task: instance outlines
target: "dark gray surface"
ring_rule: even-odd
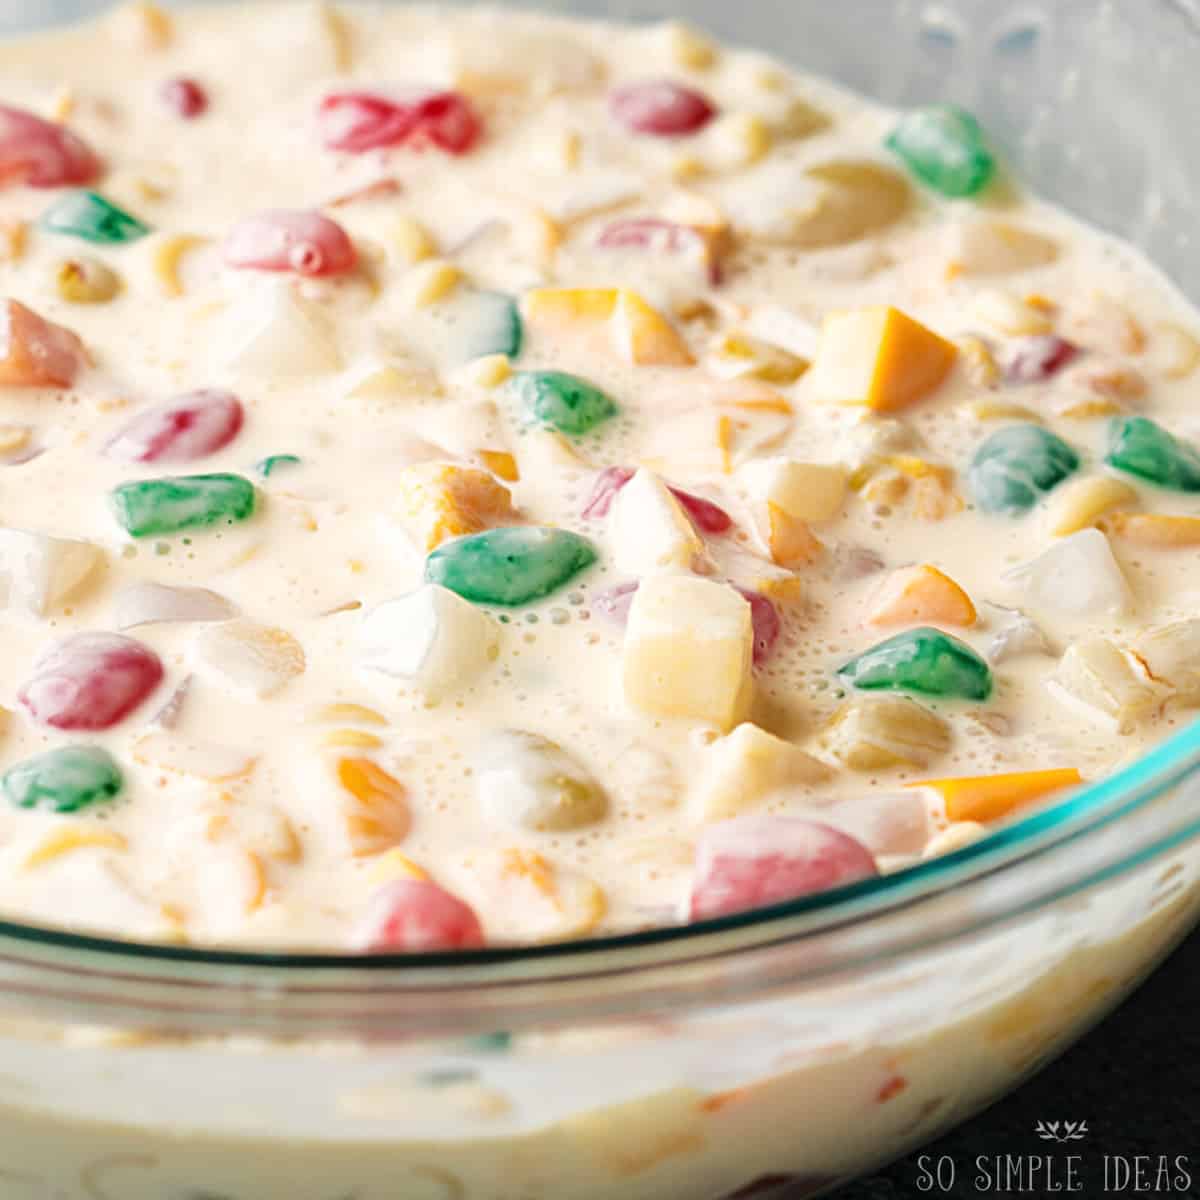
[[[1119,1009],[1073,1049],[1016,1092],[944,1138],[867,1179],[838,1191],[833,1200],[924,1200],[948,1195],[958,1200],[979,1196],[1067,1197],[1067,1155],[1079,1155],[1075,1180],[1082,1188],[1074,1193],[1088,1200],[1109,1195],[1135,1195],[1132,1184],[1122,1193],[1118,1174],[1111,1174],[1105,1191],[1104,1156],[1148,1156],[1143,1169],[1157,1169],[1159,1157],[1189,1156],[1190,1187],[1173,1180],[1167,1189],[1140,1194],[1200,1197],[1200,935],[1198,931]],[[1035,1156],[1048,1154],[1054,1161],[1052,1178],[1014,1178],[1017,1187],[999,1187],[994,1155]],[[1039,1139],[1033,1130],[1036,1121],[1087,1121],[1088,1137],[1064,1146]],[[939,1191],[919,1159],[949,1156],[958,1166],[953,1190]],[[981,1154],[987,1161],[986,1179],[978,1175],[974,1162]],[[1050,1191],[1046,1183],[1063,1183],[1062,1192]],[[1147,1175],[1143,1183],[1159,1182]],[[1124,1170],[1114,1163],[1112,1173]]]

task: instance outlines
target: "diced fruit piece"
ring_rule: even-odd
[[[989,604],[989,608],[1001,615],[997,621],[997,631],[989,644],[987,655],[989,661],[994,665],[1011,658],[1029,654],[1050,655],[1054,652],[1050,642],[1043,630],[1020,610]]]
[[[511,493],[489,472],[476,468],[434,462],[417,464],[401,469],[395,478],[397,511],[400,520],[421,551],[432,551],[449,539],[482,532],[491,526],[515,520],[518,515],[512,504]]]
[[[1164,323],[1155,327],[1153,340],[1149,352],[1152,363],[1165,377],[1172,380],[1185,378],[1192,374],[1200,363],[1200,343],[1192,333],[1173,323]]]
[[[1115,512],[1104,521],[1104,527],[1108,532],[1137,546],[1155,546],[1163,550],[1175,550],[1200,545],[1200,517],[1177,516],[1166,512]]]
[[[250,332],[231,355],[231,366],[267,378],[299,378],[336,371],[342,366],[342,358],[329,316],[319,305],[303,297],[290,285],[282,284],[272,292],[265,304],[258,298],[239,315],[238,328],[248,324]]]
[[[1105,462],[1115,468],[1165,488],[1187,492],[1200,492],[1200,452],[1190,444],[1176,437],[1149,418],[1134,416],[1114,420],[1109,432],[1109,447]]]
[[[1058,256],[1058,245],[1053,239],[1035,231],[990,218],[975,218],[962,223],[953,230],[953,244],[950,248],[952,269],[971,275],[997,275],[1030,270],[1053,262]]]
[[[134,481],[120,485],[111,492],[113,511],[120,525],[134,538],[166,535],[246,520],[253,514],[256,504],[255,488],[250,482],[234,474],[220,473]]]
[[[626,700],[633,708],[654,716],[691,718],[728,730],[743,718],[751,698],[754,637],[751,606],[734,588],[708,580],[686,576],[655,576],[643,580],[631,605],[623,652],[623,683]]]
[[[509,527],[495,529],[449,542],[430,553],[426,563],[425,580],[443,586],[474,603],[516,606],[542,599],[563,586],[596,561],[596,551],[587,539],[566,530],[538,527]]]
[[[225,262],[232,267],[281,272],[291,272],[307,277],[323,277],[344,274],[354,269],[359,258],[353,242],[341,225],[315,210],[268,210],[245,219],[234,225],[225,239],[223,251]]]
[[[698,921],[771,905],[839,887],[878,875],[873,856],[856,840],[828,826],[796,818],[755,815],[709,825],[703,830],[697,849],[690,904],[690,919]]]
[[[804,522],[821,522],[835,517],[844,503],[847,487],[847,475],[843,466],[803,462],[784,457],[754,460],[740,467],[736,473],[738,481],[753,500],[775,505],[789,516]]]
[[[623,628],[627,625],[630,608],[639,585],[635,580],[614,586],[595,595],[591,607],[593,612],[608,623]]]
[[[1045,307],[1028,299],[1000,289],[985,289],[975,293],[970,301],[969,312],[972,319],[989,330],[1001,333],[1009,337],[1039,337],[1052,334],[1054,327],[1054,321]]]
[[[921,853],[929,838],[930,817],[928,801],[921,793],[912,791],[872,792],[838,801],[822,815],[829,825],[854,838],[875,856],[913,856]]]
[[[267,479],[279,470],[301,465],[302,460],[297,455],[284,453],[280,454],[270,455],[258,461],[255,465],[255,470],[262,478]]]
[[[120,292],[122,285],[121,277],[105,264],[96,259],[81,256],[61,261],[55,271],[55,283],[58,296],[69,303],[82,304],[96,304],[109,302]]]
[[[1047,684],[1057,696],[1116,733],[1124,735],[1132,733],[1139,723],[1153,716],[1167,699],[1168,689],[1151,678],[1141,660],[1102,637],[1087,637],[1070,645]]]
[[[367,913],[354,939],[356,947],[371,953],[419,953],[480,948],[486,944],[483,929],[473,910],[465,903],[438,885],[428,880],[399,879],[379,890],[372,899]]]
[[[252,698],[261,699],[271,696],[305,671],[306,659],[300,643],[284,630],[260,624],[245,618],[237,618],[207,627],[197,634],[194,643],[195,652],[201,664],[228,685]]]
[[[811,564],[818,559],[823,549],[822,543],[813,535],[806,522],[795,517],[773,501],[766,501],[764,514],[760,514],[761,521],[760,530],[772,561],[782,566],[795,568]]]
[[[685,340],[664,316],[644,300],[639,294],[628,289],[619,289],[612,318],[612,336],[620,357],[631,365],[690,366],[695,361]]]
[[[924,766],[945,753],[951,745],[951,729],[943,719],[909,698],[898,696],[857,696],[843,703],[835,712],[821,734],[820,745],[852,770],[871,771],[900,766]]]
[[[918,566],[900,569],[889,576],[873,599],[866,619],[869,624],[882,625],[935,623],[941,625],[968,627],[974,624],[977,614],[969,596],[955,581],[933,566],[923,564]]]
[[[938,105],[914,110],[906,114],[886,138],[886,145],[899,156],[911,172],[927,186],[945,196],[958,198],[974,196],[984,188],[994,175],[996,164],[978,121],[967,111],[952,105]]]
[[[199,390],[145,410],[128,423],[105,447],[105,456],[125,462],[190,462],[220,451],[236,437],[244,422],[244,410],[237,397],[225,391]]]
[[[206,588],[196,587],[173,587],[150,582],[138,582],[125,587],[117,596],[115,603],[115,622],[118,629],[125,630],[148,624],[167,622],[199,622],[227,620],[237,615],[236,607],[223,596]]]
[[[237,748],[211,743],[186,740],[164,731],[157,731],[141,737],[133,744],[132,753],[136,762],[208,782],[227,782],[248,777],[256,766],[257,756]]]
[[[542,855],[525,849],[512,848],[472,852],[464,858],[465,882],[477,899],[477,907],[483,912],[490,941],[542,942],[585,936],[603,919],[607,905],[605,894],[591,878],[550,861]]]
[[[731,184],[725,199],[738,229],[757,237],[806,250],[845,245],[886,229],[905,215],[912,202],[911,189],[901,174],[877,162],[835,160],[798,170],[792,162],[768,163]]]
[[[1004,379],[1007,384],[1018,386],[1044,382],[1065,367],[1075,361],[1079,354],[1079,347],[1053,333],[1021,338],[1010,348],[1004,364]]]
[[[1073,294],[1065,325],[1071,338],[1085,348],[1106,354],[1127,355],[1140,355],[1146,347],[1146,331],[1125,305],[1108,295],[1098,292],[1087,294]]]
[[[762,665],[769,659],[782,632],[782,623],[776,606],[769,597],[759,592],[735,584],[736,590],[750,603],[754,643],[753,662],[756,667]]]
[[[719,284],[721,276],[721,258],[729,243],[727,230],[687,224],[651,217],[619,218],[605,227],[598,236],[596,246],[610,250],[637,250],[653,254],[686,256],[693,259],[703,270],[710,284]]]
[[[19,763],[5,772],[2,783],[5,794],[11,804],[20,808],[35,809],[62,814],[75,812],[116,797],[122,789],[123,779],[119,768],[107,751],[97,746],[70,745],[46,752]]]
[[[817,356],[807,377],[810,393],[820,401],[865,406],[880,413],[901,410],[923,399],[939,387],[951,369],[958,353],[956,346],[893,307],[874,307],[828,314],[824,321]]]
[[[692,27],[677,21],[668,21],[661,26],[660,32],[672,59],[680,67],[693,70],[704,70],[713,66],[719,57],[719,52],[715,44],[706,36]]]
[[[414,686],[428,701],[437,702],[467,687],[497,658],[500,630],[492,618],[453,592],[429,583],[406,596],[380,604],[366,616],[359,631],[360,665]]]
[[[739,331],[725,331],[712,342],[705,364],[710,373],[729,380],[749,378],[784,386],[795,383],[809,368],[812,360],[801,357],[768,342]]]
[[[336,777],[343,796],[342,815],[346,837],[352,854],[359,857],[382,853],[402,841],[408,834],[411,822],[407,790],[404,785],[372,760],[360,757],[343,757],[336,762]]]
[[[775,604],[767,595],[734,584],[736,591],[744,597],[750,605],[754,639],[753,666],[760,666],[769,659],[782,632],[782,622]],[[635,582],[627,582],[601,592],[593,598],[592,610],[611,624],[624,628],[628,624],[629,611],[639,584]]]
[[[511,297],[500,292],[480,291],[471,294],[465,302],[463,359],[474,360],[494,355],[501,355],[514,358],[520,355],[523,342],[523,326],[518,306]]]
[[[5,605],[9,611],[21,611],[36,617],[43,617],[72,597],[92,578],[104,559],[103,550],[89,542],[57,538],[24,530],[0,529],[0,586],[6,587]]]
[[[694,360],[686,343],[670,322],[638,293],[625,288],[540,288],[526,293],[522,303],[526,322],[546,338],[585,336],[594,339],[598,333],[607,333],[616,353],[630,365],[689,366]]]
[[[483,815],[494,825],[533,832],[567,832],[600,822],[608,813],[608,799],[604,790],[586,768],[556,743],[540,735],[526,731],[504,730],[488,735],[474,756],[477,794]]]
[[[472,149],[482,134],[483,123],[470,101],[460,93],[452,91],[434,91],[403,98],[360,90],[330,93],[321,101],[318,117],[321,140],[328,149],[353,153],[360,153],[386,147],[403,146],[413,149],[433,148],[455,155],[462,155]]]
[[[1200,705],[1200,619],[1187,619],[1147,630],[1138,639],[1134,646],[1134,653],[1153,678],[1174,689],[1173,697],[1177,702],[1189,707]]]
[[[968,645],[934,628],[922,627],[899,634],[873,647],[840,668],[837,674],[860,690],[903,690],[936,697],[987,700],[992,692],[992,677],[986,662]]]
[[[927,859],[956,852],[986,837],[988,832],[985,826],[976,822],[956,822],[933,836],[926,845],[921,857]]]
[[[0,387],[70,387],[87,361],[83,343],[71,330],[46,320],[18,301],[6,300],[0,310]]]
[[[977,776],[926,780],[908,786],[916,788],[929,788],[937,792],[943,800],[947,819],[953,822],[965,821],[980,822],[995,821],[1036,800],[1083,783],[1079,770],[1068,768]]]
[[[969,468],[968,479],[974,498],[984,512],[1018,515],[1030,509],[1041,496],[1055,488],[1080,467],[1080,456],[1060,437],[1036,425],[1025,424],[1006,427],[989,437],[977,450]]]
[[[1092,527],[1062,538],[1036,559],[1018,569],[1011,577],[1023,581],[1028,602],[1035,609],[1057,613],[1070,618],[1090,619],[1106,615],[1119,615],[1128,609],[1131,597],[1128,584],[1104,534]]]
[[[56,642],[34,660],[32,677],[19,689],[18,700],[36,722],[63,730],[105,730],[115,725],[142,703],[164,678],[163,665],[156,654],[140,642],[117,634],[79,633]]]
[[[719,534],[727,532],[733,527],[733,520],[726,511],[710,501],[681,489],[668,486],[668,490],[684,509],[696,527],[706,533]],[[636,474],[633,468],[608,467],[598,476],[591,495],[581,514],[588,519],[607,517],[617,495]]]
[[[662,572],[690,571],[704,555],[704,545],[683,507],[659,477],[644,469],[638,471],[618,492],[612,503],[609,524],[615,566],[623,573],[639,577]]]
[[[670,80],[647,80],[624,85],[613,90],[609,97],[609,109],[614,120],[633,132],[661,137],[679,137],[694,134],[711,122],[718,112],[711,101],[701,92]]]
[[[743,723],[701,752],[702,761],[692,799],[694,815],[698,821],[709,822],[737,816],[757,805],[764,797],[787,788],[811,786],[827,780],[832,774],[830,768],[789,742],[779,738],[750,723]]]
[[[527,423],[548,428],[569,436],[581,436],[589,433],[600,424],[616,415],[618,409],[613,400],[604,392],[576,376],[561,371],[532,371],[516,373],[509,382],[521,408],[523,418]]]
[[[193,119],[203,114],[208,108],[209,100],[207,93],[199,82],[191,78],[178,76],[165,80],[159,89],[159,97],[166,106],[178,116],[186,120]]]
[[[100,244],[123,244],[137,240],[150,232],[150,227],[97,193],[89,191],[76,191],[65,194],[54,202],[41,217],[41,225],[48,231]]]
[[[1058,488],[1049,499],[1046,506],[1046,522],[1048,530],[1055,537],[1067,536],[1092,526],[1105,514],[1115,508],[1137,502],[1137,491],[1124,481],[1107,476],[1090,476],[1071,481]]]
[[[0,184],[21,183],[34,188],[48,188],[83,185],[93,182],[101,170],[101,163],[87,144],[62,124],[47,121],[25,110],[0,104]]]

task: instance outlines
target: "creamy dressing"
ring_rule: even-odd
[[[644,466],[728,511],[734,531],[704,538],[701,574],[773,593],[783,629],[772,656],[755,670],[748,720],[828,764],[827,776],[783,779],[744,811],[814,816],[867,840],[884,870],[911,863],[948,822],[936,792],[900,790],[922,779],[1071,767],[1090,780],[1137,756],[1181,719],[1168,677],[1158,703],[1116,738],[1102,716],[1046,688],[1063,650],[1086,634],[1130,647],[1143,632],[1196,611],[1195,551],[1107,538],[1131,594],[1125,613],[1064,614],[1033,602],[1017,569],[1054,545],[1045,500],[1022,518],[981,514],[973,505],[965,471],[978,444],[1003,425],[1030,418],[1063,436],[1098,475],[1113,413],[1144,412],[1184,439],[1200,434],[1192,408],[1195,315],[1134,252],[1006,185],[979,201],[947,201],[913,185],[902,217],[831,248],[781,230],[814,184],[805,169],[852,160],[904,173],[881,144],[897,115],[744,51],[690,54],[677,30],[612,28],[501,13],[240,6],[176,15],[164,37],[130,10],[103,25],[3,46],[4,102],[67,121],[109,164],[96,188],[153,228],[129,245],[92,246],[36,226],[54,193],[11,185],[0,192],[0,222],[30,224],[2,270],[5,294],[82,337],[93,363],[68,390],[0,389],[4,423],[29,427],[36,458],[2,468],[0,516],[5,527],[91,542],[104,563],[44,615],[10,612],[0,631],[5,767],[69,742],[105,746],[125,776],[120,797],[69,817],[0,805],[0,910],[18,920],[198,944],[338,948],[352,944],[379,885],[419,869],[474,908],[490,942],[530,941],[657,925],[686,910],[702,792],[723,728],[637,711],[622,692],[623,629],[593,608],[596,597],[632,578],[613,520],[581,516],[601,468]],[[424,461],[493,470],[509,454],[521,478],[504,480],[519,522],[572,530],[593,541],[600,561],[537,603],[488,611],[495,643],[478,670],[439,696],[364,666],[360,632],[368,613],[422,586],[427,546],[397,499],[401,472]],[[969,594],[980,618],[957,635],[983,654],[1018,607],[1044,631],[1053,652],[1004,659],[987,703],[927,702],[949,728],[948,745],[923,763],[855,771],[830,754],[826,723],[849,697],[836,668],[896,631],[863,623],[888,573],[920,562],[935,565]],[[48,643],[74,631],[114,631],[123,590],[148,583],[210,590],[303,656],[265,695],[239,672],[255,649],[212,650],[213,625],[185,619],[126,631],[161,657],[165,680],[110,731],[62,734],[33,722],[15,698]],[[827,312],[890,304],[961,347],[953,372],[930,396],[892,415],[826,402],[809,372],[768,382],[735,377],[721,338],[748,334],[806,360],[818,355]],[[485,121],[481,141],[462,156],[401,148],[350,155],[322,148],[313,113],[330,91],[404,86],[464,91]],[[506,826],[479,796],[488,732],[509,728],[553,739],[604,789],[606,815],[581,827],[541,831]],[[523,305],[526,342],[513,370],[569,370],[613,397],[619,415],[580,438],[527,428],[503,364],[472,357],[498,317],[478,293],[504,292]],[[116,525],[107,495],[129,479],[230,471],[255,482],[259,507],[245,523],[133,540]],[[774,564],[744,466],[764,457],[841,465],[851,484],[833,516],[810,524],[823,549],[808,566]],[[318,208],[355,242],[358,267],[328,280],[230,267],[220,247],[232,225],[262,210]],[[129,464],[101,450],[143,408],[205,387],[235,393],[247,417],[229,445],[192,463]],[[559,328],[530,317],[530,294],[549,287],[629,288],[667,318],[695,365],[632,364],[597,320],[579,315]],[[637,137],[612,120],[605,97],[617,85],[666,75],[703,90],[720,115],[694,138]],[[1002,363],[1026,335],[1056,331],[1085,352],[1045,382],[1001,387],[963,339],[982,336]],[[654,217],[719,231],[718,274],[692,252],[598,247],[603,231],[621,217]],[[357,842],[341,762],[368,761],[398,785],[410,817]],[[1048,238],[1047,261],[1025,269],[1003,253],[983,270],[963,246],[983,220]],[[83,255],[119,275],[121,291],[104,303],[70,303],[54,284],[60,263]],[[164,80],[195,78],[209,94],[208,111],[184,121],[158,95]],[[1125,477],[1145,510],[1200,517],[1200,500]],[[943,519],[929,519],[911,460],[947,469]],[[750,399],[728,457],[713,436],[717,417]],[[892,822],[865,817],[859,797],[894,796]],[[279,453],[299,456],[262,479],[253,464]],[[186,685],[164,734],[155,715]],[[837,193],[847,211],[872,199]]]

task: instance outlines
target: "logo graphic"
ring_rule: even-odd
[[[1083,1140],[1089,1133],[1087,1121],[1070,1122],[1064,1121],[1057,1121],[1047,1122],[1039,1120],[1035,1126],[1035,1133],[1043,1140],[1061,1143]]]

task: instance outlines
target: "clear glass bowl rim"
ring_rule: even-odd
[[[797,970],[807,980],[951,942],[1137,868],[1200,835],[1200,805],[1190,815],[1183,804],[1169,804],[1114,854],[1069,856],[1067,847],[1083,848],[1114,824],[1127,820],[1200,769],[1200,723],[1199,719],[1121,771],[1080,788],[953,853],[848,887],[729,917],[579,941],[418,955],[253,952],[132,942],[0,919],[0,962],[33,971],[80,968],[98,979],[186,981],[190,987],[219,989],[253,984],[277,987],[281,996],[314,980],[328,980],[332,988],[353,980],[398,995],[468,984],[537,983],[556,980],[580,980],[734,956],[777,947],[810,944],[871,925],[898,911],[920,912],[921,906],[1004,874],[1018,881],[1004,905],[930,927],[914,918],[911,934],[869,949],[839,936],[832,952]],[[1033,860],[1051,854],[1062,856],[1055,884],[1021,888],[1020,874]],[[1191,0],[1166,0],[1166,8],[1192,19]],[[7,984],[0,974],[0,995]]]

